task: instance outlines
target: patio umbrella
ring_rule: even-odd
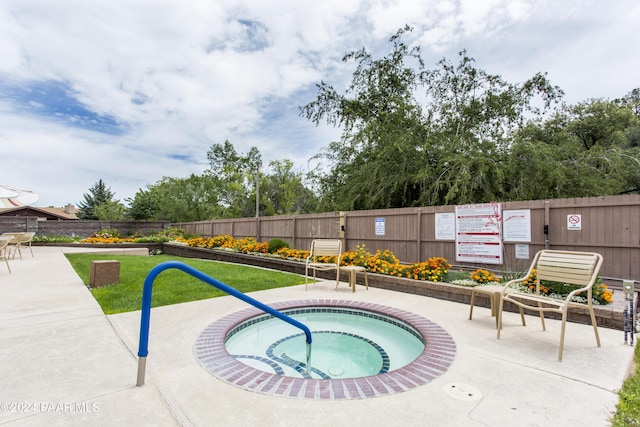
[[[15,187],[0,184],[0,207],[7,208],[26,206],[33,204],[39,199],[39,196],[33,192],[29,190],[20,189]]]

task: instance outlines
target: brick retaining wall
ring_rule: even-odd
[[[112,221],[84,220],[62,221],[49,220],[47,221],[38,221],[37,217],[0,217],[0,233],[9,232],[34,232],[40,236],[69,236],[85,238],[103,229],[116,229],[124,237],[135,234],[140,234],[147,235],[170,228],[170,222],[166,221],[146,222],[148,221]]]

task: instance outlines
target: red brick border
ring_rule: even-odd
[[[314,379],[296,378],[271,374],[246,365],[232,357],[227,351],[224,345],[225,336],[234,327],[240,323],[262,313],[254,308],[245,309],[222,318],[205,328],[195,343],[194,352],[197,360],[208,372],[225,382],[247,390],[269,395],[295,398],[328,400],[345,399],[361,399],[382,396],[406,391],[428,383],[446,371],[455,358],[456,348],[454,340],[442,327],[427,319],[406,311],[377,304],[349,301],[319,299],[317,300],[290,301],[271,304],[274,309],[282,310],[303,307],[325,306],[365,310],[396,318],[412,326],[425,338],[425,349],[413,362],[401,368],[379,375],[348,379]]]

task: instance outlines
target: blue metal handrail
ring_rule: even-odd
[[[152,290],[153,283],[159,274],[164,271],[171,268],[178,269],[226,293],[242,300],[265,312],[270,314],[302,330],[306,334],[307,352],[307,359],[310,359],[310,347],[312,340],[311,331],[307,326],[275,309],[274,309],[215,279],[188,265],[177,261],[168,261],[158,265],[150,270],[144,281],[141,315],[141,320],[138,355],[139,359],[137,381],[137,386],[143,385],[146,365],[146,358],[148,354],[148,344]]]

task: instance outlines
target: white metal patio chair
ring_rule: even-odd
[[[29,250],[33,258],[34,256],[32,249],[32,240],[36,233],[34,232],[23,232],[25,233],[21,233],[20,239],[20,243],[19,248],[28,247]],[[20,258],[21,256],[21,251],[20,253]]]
[[[305,289],[308,289],[308,283],[309,269],[313,270],[313,278],[316,279],[316,271],[336,270],[336,287],[338,286],[340,274],[340,262],[342,251],[342,244],[341,240],[323,239],[317,239],[312,241],[310,253],[305,262]]]
[[[8,260],[8,247],[9,243],[12,239],[8,237],[4,237],[0,236],[0,260],[4,260],[7,266],[9,273],[11,273],[11,271]]]
[[[558,360],[562,362],[563,350],[568,312],[570,308],[587,308],[595,334],[597,346],[601,346],[592,300],[592,289],[598,278],[598,274],[604,258],[599,253],[550,250],[541,250],[535,256],[525,277],[508,282],[504,287],[499,299],[497,336],[499,340],[502,327],[504,301],[510,302],[522,309],[537,311],[540,316],[543,330],[546,330],[544,319],[544,312],[552,312],[561,314],[562,321],[558,356]],[[566,298],[562,300],[550,298],[540,292],[540,280],[550,281],[579,286],[580,287],[570,292]],[[511,287],[529,277],[535,268],[536,272],[536,288],[535,293],[528,293],[519,291]],[[586,304],[574,302],[573,297],[578,294],[586,296]]]
[[[9,232],[7,233],[2,233],[1,237],[8,238],[9,242],[7,248],[7,257],[11,256],[13,260],[17,251],[20,255],[21,260],[22,258],[20,245],[21,243],[21,235],[24,233],[18,232]]]

